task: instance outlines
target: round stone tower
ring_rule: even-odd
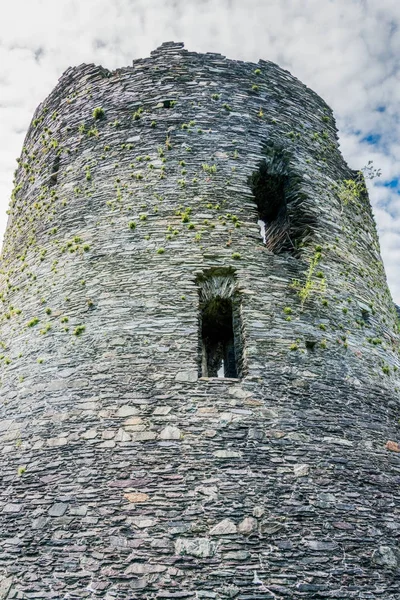
[[[91,64],[68,69],[46,101],[35,111],[16,173],[1,264],[1,566],[0,599],[221,599],[352,598],[398,600],[400,555],[398,317],[387,286],[374,222],[362,175],[349,169],[339,151],[331,109],[312,91],[272,62],[253,64],[185,51],[182,44],[167,43],[131,66],[111,72]]]

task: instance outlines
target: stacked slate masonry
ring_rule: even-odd
[[[152,599],[177,598],[254,599],[319,598],[400,600],[400,534],[399,374],[398,316],[388,290],[372,213],[360,176],[346,165],[339,151],[332,111],[317,95],[277,65],[261,60],[256,64],[228,60],[221,55],[187,52],[180,43],[167,43],[131,66],[111,72],[91,64],[68,69],[33,117],[16,172],[1,265],[1,376],[0,599]]]

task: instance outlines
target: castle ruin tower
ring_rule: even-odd
[[[332,110],[315,93],[272,62],[247,63],[184,50],[182,44],[165,43],[148,57],[113,72],[91,64],[68,69],[33,117],[18,164],[1,261],[1,376],[0,599],[230,599],[400,599],[400,481],[398,317],[386,283],[377,235],[363,177],[346,165],[340,153]]]

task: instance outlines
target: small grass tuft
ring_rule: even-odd
[[[104,118],[105,114],[104,110],[100,107],[96,107],[93,111],[93,118],[97,120],[100,119]]]
[[[78,325],[74,330],[73,334],[76,336],[80,336],[85,330],[85,325]]]

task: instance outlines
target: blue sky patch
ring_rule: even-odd
[[[382,182],[381,186],[382,185],[391,189],[398,188],[399,186],[399,178],[397,177],[389,181]]]
[[[369,144],[376,144],[380,142],[381,136],[380,134],[376,134],[372,133],[366,136],[361,139],[361,142],[365,142]]]

